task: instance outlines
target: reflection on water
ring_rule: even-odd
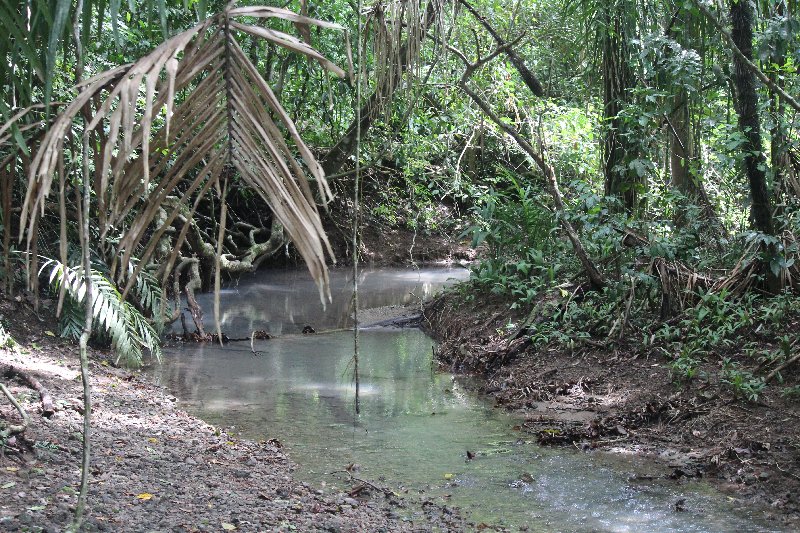
[[[352,336],[345,331],[326,335],[284,337],[260,342],[256,348],[264,354],[254,358],[246,342],[220,348],[210,345],[174,350],[153,373],[182,400],[186,409],[216,425],[237,427],[235,431],[254,439],[278,438],[285,444],[291,457],[300,465],[299,475],[317,483],[336,481],[325,473],[341,469],[353,462],[361,465],[360,477],[376,480],[382,477],[392,489],[424,490],[427,496],[462,507],[473,520],[510,525],[528,524],[532,531],[770,531],[747,515],[734,511],[729,503],[699,483],[681,484],[671,481],[643,484],[628,480],[632,474],[653,471],[654,466],[599,454],[589,455],[569,450],[541,448],[511,428],[520,421],[494,409],[462,389],[452,375],[431,372],[431,340],[417,330],[375,329],[361,332],[361,417],[353,413]],[[239,285],[238,293],[223,297],[227,321],[223,327],[263,328],[266,323],[294,333],[308,321],[320,329],[347,325],[349,295],[341,285],[330,316],[313,310],[319,306],[314,283],[300,281],[305,273],[270,273],[268,278]],[[403,298],[418,281],[415,272],[379,271],[364,274],[364,296],[368,306],[394,303],[384,298]],[[426,271],[424,275],[431,287],[443,283],[448,273]],[[674,503],[685,497],[687,512],[675,512]],[[292,318],[281,321],[278,309],[290,310]],[[466,461],[466,450],[476,453],[475,460]],[[384,294],[380,298],[367,294],[372,290]]]
[[[330,274],[332,301],[323,309],[316,287],[307,270],[291,270],[258,272],[242,280],[238,285],[225,288],[221,295],[221,328],[230,337],[245,337],[255,330],[264,330],[274,335],[301,332],[305,324],[313,326],[316,330],[352,327],[351,309],[352,295],[352,271],[345,269],[333,269]],[[463,280],[469,276],[469,271],[463,268],[435,269],[426,268],[417,270],[387,269],[362,270],[359,279],[359,306],[364,309],[389,305],[406,304],[426,299],[441,289],[448,280]],[[213,309],[212,294],[198,295],[198,301],[204,309]]]

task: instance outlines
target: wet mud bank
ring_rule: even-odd
[[[800,408],[774,391],[757,403],[737,399],[717,383],[694,383],[680,387],[674,383],[664,355],[627,353],[624,346],[609,348],[585,342],[569,352],[535,344],[517,329],[526,317],[510,308],[503,299],[492,295],[468,295],[461,291],[448,291],[425,304],[422,326],[437,341],[436,356],[441,370],[477,376],[472,383],[499,408],[516,411],[525,420],[516,430],[532,436],[542,445],[575,447],[590,453],[615,453],[650,457],[658,467],[658,477],[678,484],[701,477],[775,525],[776,529],[796,530],[800,521]],[[679,512],[692,502],[676,502],[675,510]]]

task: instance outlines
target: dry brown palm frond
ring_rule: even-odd
[[[797,280],[800,276],[800,257],[797,237],[793,231],[787,229],[775,237],[771,249],[771,253],[776,255],[769,260],[764,257],[765,243],[759,240],[754,240],[748,245],[734,268],[716,283],[712,290],[719,293],[723,292],[732,297],[741,295],[753,289],[772,291],[790,291],[796,293],[800,290],[800,284]],[[769,269],[775,277],[776,287],[765,287],[764,278]]]
[[[425,33],[426,20],[421,11],[419,3],[393,0],[384,3],[378,2],[368,10],[365,25],[363,47],[367,49],[367,40],[371,34],[374,61],[376,92],[382,100],[388,100],[398,86],[404,71],[416,74],[421,43]],[[411,92],[409,89],[406,96],[410,96]],[[411,84],[407,84],[406,89],[410,88]],[[405,69],[400,65],[406,65]]]
[[[271,89],[238,44],[238,36],[257,37],[306,56],[341,78],[345,73],[299,38],[252,23],[275,17],[299,25],[341,30],[340,26],[298,15],[290,11],[267,6],[229,7],[223,12],[171,38],[134,63],[103,72],[80,83],[78,95],[56,116],[32,157],[22,215],[21,240],[27,232],[28,247],[35,245],[33,232],[55,180],[63,198],[65,140],[79,118],[85,118],[84,135],[93,138],[94,176],[83,176],[93,181],[101,241],[110,248],[112,275],[130,285],[141,267],[149,262],[160,239],[179,215],[191,221],[201,197],[213,188],[220,192],[235,175],[262,196],[299,251],[318,285],[321,298],[330,298],[325,255],[334,258],[318,213],[315,195],[309,187],[307,173],[316,181],[318,199],[327,204],[332,196],[321,168]],[[171,256],[161,268],[166,279],[187,234],[180,231]],[[135,253],[141,259],[132,275],[128,265]],[[167,217],[157,217],[159,209],[166,208]],[[180,197],[179,202],[166,202],[168,197]]]

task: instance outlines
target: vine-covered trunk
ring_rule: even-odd
[[[628,213],[636,210],[641,179],[628,165],[635,153],[631,140],[626,135],[626,126],[621,113],[627,105],[633,78],[626,51],[627,47],[627,39],[623,18],[626,14],[623,6],[613,0],[605,15],[605,26],[602,31],[602,67],[604,90],[604,106],[603,115],[605,130],[603,145],[603,166],[606,195],[618,198]]]
[[[755,76],[749,69],[744,59],[734,54],[733,61],[733,79],[736,93],[735,97],[740,129],[745,141],[742,145],[744,156],[744,164],[751,196],[751,218],[756,229],[771,236],[774,232],[774,225],[770,200],[767,185],[767,162],[762,147]],[[731,38],[747,60],[752,59],[753,37],[753,13],[750,3],[745,0],[731,0],[730,9],[732,24]]]

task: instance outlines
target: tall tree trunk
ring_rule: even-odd
[[[746,0],[731,0],[730,9],[732,24],[731,36],[735,45],[742,53],[744,59],[734,53],[733,60],[733,80],[736,91],[736,107],[739,117],[739,127],[746,141],[742,146],[746,174],[748,179],[751,196],[751,217],[756,229],[766,234],[774,235],[774,225],[771,204],[767,186],[767,162],[763,151],[758,110],[758,96],[756,90],[756,79],[744,60],[752,60],[753,28],[753,13],[750,3]]]
[[[690,167],[690,163],[693,157],[693,147],[691,135],[688,95],[686,89],[681,89],[676,96],[676,106],[670,115],[670,164],[671,184],[680,192],[690,198],[697,196],[697,184]]]
[[[697,206],[701,209],[699,214],[702,219],[713,222],[714,227],[719,227],[719,222],[713,205],[709,199],[704,186],[701,175],[694,163],[697,150],[695,139],[692,129],[689,96],[685,89],[681,89],[676,96],[677,105],[669,117],[669,159],[670,185],[683,195],[689,203]],[[683,226],[689,222],[685,202],[681,202],[680,205],[676,205],[674,221],[676,225]]]
[[[620,115],[627,105],[633,78],[627,52],[627,37],[622,19],[625,15],[624,6],[613,0],[605,13],[605,23],[602,36],[603,41],[602,68],[604,87],[604,107],[603,116],[605,127],[605,133],[603,147],[603,166],[606,195],[619,198],[628,213],[635,212],[641,180],[628,164],[635,155],[635,149],[630,140],[625,137],[626,127]]]
[[[771,203],[767,185],[767,161],[763,151],[758,110],[758,95],[756,89],[756,78],[748,63],[752,63],[753,23],[753,14],[751,4],[746,0],[731,0],[730,9],[732,25],[731,39],[741,53],[733,55],[733,80],[736,91],[736,107],[739,117],[739,126],[745,140],[742,146],[744,153],[744,165],[748,180],[751,198],[751,220],[757,230],[768,235],[774,235],[775,230]],[[764,269],[766,289],[774,294],[781,289],[781,275],[773,270],[771,264],[766,264]],[[766,245],[763,250],[768,258],[776,257],[777,252],[774,245]]]
[[[689,221],[687,210],[690,204],[700,207],[700,215],[703,220],[713,221],[715,226],[719,226],[714,208],[707,196],[702,179],[702,174],[698,167],[696,155],[698,153],[697,140],[691,121],[693,105],[692,94],[682,85],[678,85],[672,100],[673,109],[668,118],[669,124],[669,172],[671,186],[687,199],[689,203],[681,201],[675,207],[675,215],[673,219],[676,225],[683,226]],[[699,56],[704,56],[700,50],[698,18],[691,11],[677,8],[674,13],[665,33],[666,37],[672,37],[685,49],[698,49]]]

